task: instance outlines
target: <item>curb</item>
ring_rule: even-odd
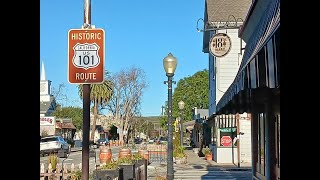
[[[71,148],[71,152],[83,151],[82,150],[82,148]]]

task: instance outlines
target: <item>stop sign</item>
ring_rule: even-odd
[[[232,142],[232,140],[230,136],[222,136],[221,141],[222,146],[230,146]]]

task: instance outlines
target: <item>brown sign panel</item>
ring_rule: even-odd
[[[105,38],[105,33],[103,29],[71,29],[68,33],[68,79],[69,83],[74,84],[98,84],[103,83],[104,79],[104,72]]]

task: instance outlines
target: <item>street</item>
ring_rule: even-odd
[[[73,152],[72,151],[67,159],[63,158],[59,158],[59,162],[58,164],[66,164],[67,168],[70,169],[72,162],[74,165],[75,169],[79,169],[79,165],[82,161],[82,152],[80,149],[79,151]],[[90,157],[89,162],[89,170],[91,171],[95,168],[95,164],[100,164],[99,159],[99,148],[97,148],[96,150],[95,148],[96,154],[96,160],[94,157]],[[113,158],[116,159],[118,158],[119,151],[121,147],[122,146],[112,146],[111,149]],[[48,157],[47,155],[43,157],[40,157],[40,169],[41,167],[41,163],[43,163],[45,167],[46,170],[48,166]],[[63,161],[64,159],[64,163]]]

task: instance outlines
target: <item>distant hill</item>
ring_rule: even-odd
[[[147,121],[148,119],[148,122],[153,123],[160,123],[160,116],[150,116],[146,117],[134,117],[139,120],[139,119]]]

